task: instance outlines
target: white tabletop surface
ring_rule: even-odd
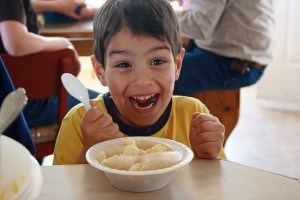
[[[97,170],[89,165],[69,165],[42,167],[43,179],[43,185],[39,199],[68,199],[77,200],[82,199],[86,200],[91,199],[141,199],[145,200],[150,199],[179,199],[202,199],[209,200],[214,199],[243,200],[247,199],[256,200],[260,199],[267,200],[273,200],[277,199],[288,200],[300,200],[300,184],[298,180],[267,172],[253,168],[223,160],[193,160],[190,164],[176,171],[169,184],[165,187],[157,191],[145,193],[135,193],[127,192],[114,188],[110,183],[102,171]]]

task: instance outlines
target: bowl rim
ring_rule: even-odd
[[[178,152],[182,153],[182,157],[181,161],[177,164],[173,166],[161,169],[152,170],[146,171],[130,171],[114,169],[107,167],[102,165],[97,161],[96,156],[99,152],[101,148],[110,145],[122,142],[128,139],[129,137],[118,138],[98,143],[89,148],[87,152],[86,153],[86,159],[89,164],[94,167],[104,172],[109,173],[117,174],[127,176],[141,176],[154,175],[161,174],[177,170],[178,169],[187,164],[193,159],[194,155],[193,151],[188,147],[185,145],[174,140],[163,138],[144,136],[136,136],[134,137],[130,137],[131,138],[135,140],[138,140],[149,139],[165,143],[175,148]]]

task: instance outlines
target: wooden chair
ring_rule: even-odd
[[[234,129],[237,123],[239,118],[240,98],[240,89],[235,89],[237,90],[215,90],[189,95],[196,98],[200,100],[204,103],[213,115],[219,118],[220,122],[225,126],[225,134],[224,145],[225,145],[227,140],[231,133]]]
[[[67,92],[63,86],[60,78],[63,73],[70,73],[74,75],[78,75],[80,68],[80,64],[73,50],[71,49],[64,49],[62,50],[47,52],[42,52],[20,57],[14,57],[7,54],[0,54],[3,61],[6,66],[7,70],[11,77],[15,88],[21,87],[25,88],[29,100],[45,98],[53,96],[58,96],[59,100],[58,105],[58,122],[59,123],[40,127],[31,128],[30,131],[35,143],[36,151],[35,157],[38,159],[42,158],[53,153],[57,134],[61,123],[68,110],[67,111],[68,96]]]

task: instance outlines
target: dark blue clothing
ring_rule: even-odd
[[[261,78],[263,71],[256,68],[250,65],[248,65],[247,69],[244,74],[230,68],[231,63],[234,58],[230,58],[218,55],[212,52],[197,47],[192,41],[190,45],[186,50],[185,56],[183,60],[182,67],[180,74],[179,80],[175,82],[174,94],[179,95],[187,95],[202,92],[209,90],[226,89],[235,89],[251,85],[257,82]]]
[[[22,112],[11,125],[5,130],[3,134],[17,141],[22,144],[29,150],[32,155],[35,155],[35,147],[28,127]],[[0,59],[0,105],[2,105],[2,103],[5,97],[11,92],[15,90],[10,77],[3,63],[1,57]]]
[[[34,100],[30,100],[27,104],[23,111],[28,125],[30,128],[33,127],[57,123],[58,109],[57,107],[58,103],[58,97],[50,97],[52,98]],[[80,102],[76,99],[70,95],[68,97],[68,110],[69,110]],[[88,90],[90,99],[96,98],[97,97],[99,93],[96,92],[91,90]]]
[[[78,20],[71,17],[58,12],[49,11],[44,13],[44,19],[46,24],[51,24],[56,23],[54,24],[63,23],[73,23],[78,21]],[[80,15],[82,8],[83,7],[77,7],[74,12],[78,15]],[[93,18],[92,16],[91,19]]]

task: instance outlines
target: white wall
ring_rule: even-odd
[[[257,98],[262,102],[269,106],[287,110],[293,110],[300,111],[300,27],[297,21],[300,17],[300,0],[278,0],[277,12],[276,39],[277,44],[275,58],[273,62],[266,70],[262,78],[257,84],[258,89],[257,94]]]

